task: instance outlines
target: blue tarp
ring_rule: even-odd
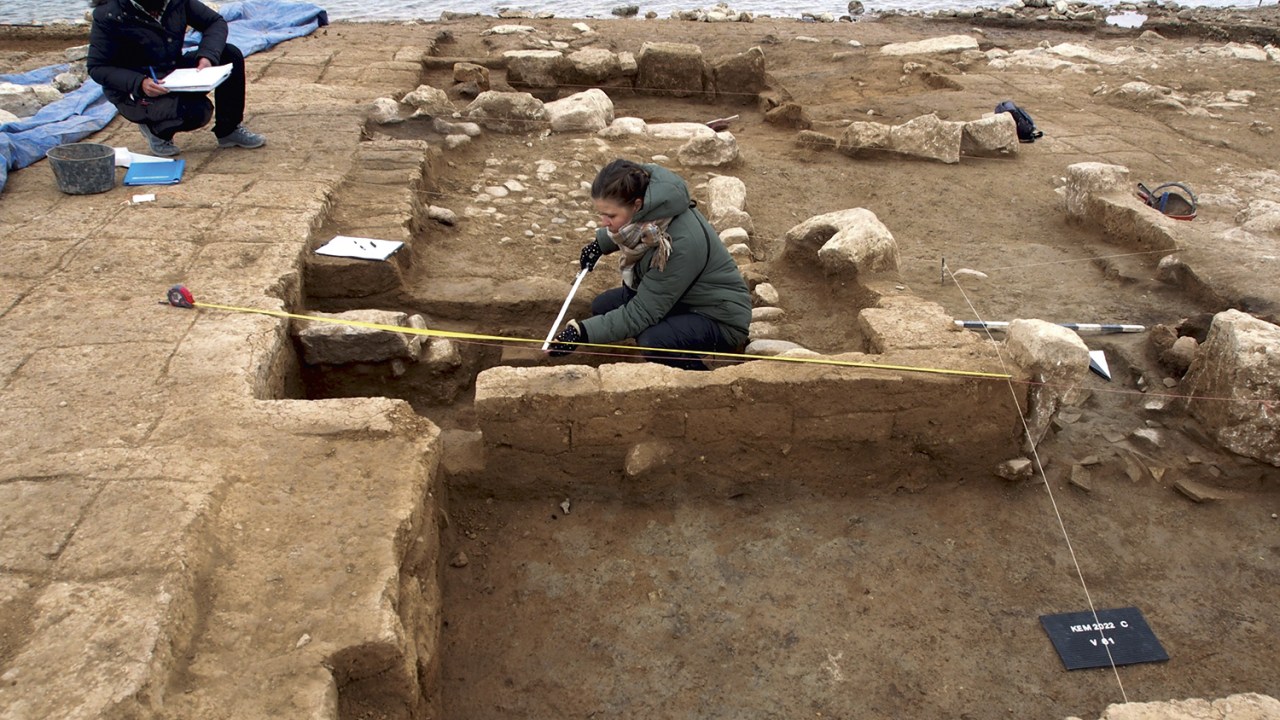
[[[105,127],[117,113],[116,108],[106,100],[99,85],[90,78],[78,89],[43,108],[33,116],[0,125],[0,192],[5,187],[9,170],[25,167],[44,157],[48,150],[60,144],[77,141]],[[309,3],[278,0],[246,0],[223,5],[219,11],[229,24],[229,42],[237,46],[247,56],[272,47],[284,41],[309,34],[328,22],[325,11]],[[67,70],[69,65],[55,65],[20,74],[0,75],[0,81],[22,85],[48,84],[58,74]],[[192,48],[199,42],[199,34],[192,31],[185,41]]]

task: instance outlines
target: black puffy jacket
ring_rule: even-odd
[[[158,20],[149,15],[132,0],[106,0],[94,9],[87,65],[90,76],[103,87],[107,99],[118,106],[142,97],[141,82],[152,70],[161,78],[174,68],[182,55],[183,42],[188,26],[200,31],[202,36],[197,55],[218,64],[228,36],[227,23],[222,16],[197,0],[168,0]]]

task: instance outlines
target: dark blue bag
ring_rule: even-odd
[[[1039,131],[1030,115],[1011,101],[1004,101],[996,106],[995,110],[997,114],[1006,112],[1011,114],[1016,124],[1016,130],[1019,141],[1023,143],[1030,143],[1043,136],[1043,132]]]

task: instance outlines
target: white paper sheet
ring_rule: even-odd
[[[174,158],[165,158],[130,152],[127,147],[115,147],[115,163],[116,167],[131,167],[132,163],[163,162],[173,162]]]
[[[339,235],[314,251],[318,254],[336,257],[343,257],[385,261],[402,246],[404,242],[344,236]]]

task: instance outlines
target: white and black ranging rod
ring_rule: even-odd
[[[1148,329],[1144,325],[1122,324],[1070,323],[1055,323],[1062,327],[1080,332],[1117,333],[1137,333],[1144,332]],[[1007,321],[984,321],[956,320],[955,325],[967,329],[1006,330],[1011,322]]]

